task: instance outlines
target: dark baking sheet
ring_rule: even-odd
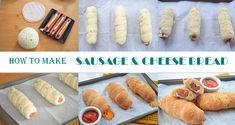
[[[114,73],[116,74],[112,74],[105,76],[92,79],[80,82],[79,81],[79,86],[83,86],[87,85],[94,84],[101,81],[106,80],[117,77],[121,77],[126,75],[129,73]],[[146,73],[143,73],[141,74],[150,86],[155,92],[158,96],[157,86],[150,78]],[[132,119],[128,120],[123,123],[117,125],[124,125],[132,121],[134,121],[145,116],[150,114],[156,112],[155,110],[152,111],[147,113],[143,115],[141,115]],[[80,125],[81,123],[78,119],[79,123]]]
[[[183,79],[171,79],[167,80],[158,80],[158,83],[161,84],[169,85],[182,84],[183,83]],[[235,80],[235,75],[231,75],[229,76],[215,76],[218,78],[222,81],[228,81]],[[194,79],[200,80],[200,78],[196,78]]]
[[[211,2],[215,3],[224,2],[231,2],[234,0],[160,0],[158,1],[165,2],[173,2],[186,1],[199,2],[199,1],[206,2]]]
[[[4,89],[12,86],[20,84],[32,79],[37,78],[41,76],[48,75],[46,74],[35,74],[30,77],[19,79],[9,82],[6,83],[2,85],[0,85],[0,89]],[[20,125],[7,113],[6,112],[0,105],[0,117],[5,120],[6,125]],[[67,124],[75,120],[76,119],[78,118],[76,117],[74,118],[69,121],[68,121],[62,125],[69,125]]]

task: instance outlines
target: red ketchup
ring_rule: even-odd
[[[85,112],[84,111],[82,118],[82,120],[86,123],[94,123],[98,118],[99,117],[97,112],[93,110],[89,110]]]
[[[214,80],[210,78],[207,78],[203,80],[203,84],[208,87],[210,88],[214,88],[218,86],[218,83]]]

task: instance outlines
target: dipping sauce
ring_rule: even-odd
[[[85,112],[84,113],[82,117],[82,120],[86,123],[94,123],[98,118],[99,117],[97,112],[93,110],[89,110]]]
[[[208,87],[210,88],[214,88],[218,86],[218,83],[214,80],[210,78],[207,78],[203,80],[203,84]]]

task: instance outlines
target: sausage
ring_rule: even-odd
[[[183,97],[187,97],[189,93],[187,90],[180,89],[179,88],[177,92],[178,94],[179,95]]]
[[[196,83],[191,83],[190,85],[193,90],[198,91],[200,88],[201,87],[195,84]]]
[[[60,12],[56,12],[56,13],[50,20],[47,24],[44,29],[46,31],[44,32],[49,32],[58,19],[61,15],[61,13]]]
[[[65,15],[62,15],[58,20],[54,26],[53,27],[49,34],[51,36],[53,36],[63,23],[65,21],[66,17]]]
[[[63,34],[69,25],[71,21],[71,19],[69,18],[67,19],[66,20],[63,24],[58,31],[55,36],[56,39],[60,39]]]

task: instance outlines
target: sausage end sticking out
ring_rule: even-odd
[[[35,117],[37,114],[37,112],[32,112],[29,117],[29,119]]]
[[[156,99],[152,101],[151,100],[150,105],[152,107],[157,107],[158,106],[157,99]]]

